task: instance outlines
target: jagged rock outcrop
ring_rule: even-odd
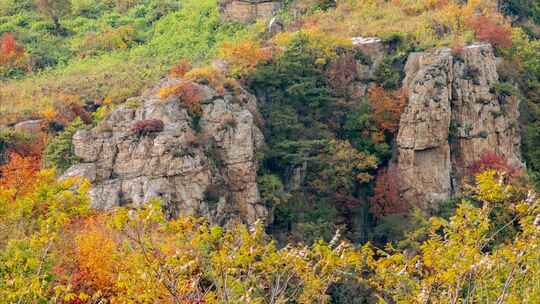
[[[522,166],[519,149],[520,139],[517,121],[519,115],[517,98],[496,95],[494,88],[498,81],[495,57],[491,46],[487,44],[478,44],[465,47],[459,55],[453,55],[450,49],[444,48],[410,55],[405,69],[406,77],[403,84],[408,93],[409,102],[401,118],[397,142],[397,166],[401,179],[401,191],[404,199],[426,210],[437,209],[438,204],[459,191],[468,168],[474,161],[478,160],[485,151],[490,150],[508,159],[510,163],[516,166]]]
[[[258,19],[269,19],[274,16],[281,7],[283,1],[277,0],[220,0],[220,6],[221,16],[224,20],[241,22],[244,23],[248,23]]]
[[[170,216],[183,215],[207,216],[214,223],[223,224],[235,220],[251,223],[267,216],[267,210],[261,203],[256,182],[257,164],[255,155],[265,139],[255,122],[258,112],[255,98],[240,88],[220,94],[208,86],[195,84],[201,94],[202,112],[199,117],[190,116],[178,97],[173,96],[163,100],[156,96],[160,88],[176,84],[180,80],[165,80],[155,88],[115,110],[93,129],[78,131],[73,138],[75,154],[83,161],[68,170],[64,176],[78,175],[88,178],[93,184],[90,192],[93,208],[106,209],[124,205],[140,206],[152,198],[162,199]],[[133,133],[134,123],[151,120],[163,122],[162,127],[155,132]]]

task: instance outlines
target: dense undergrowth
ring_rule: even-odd
[[[287,1],[279,16],[286,30],[272,37],[261,23],[245,25],[220,20],[217,0],[60,0],[52,8],[47,0],[5,0],[0,5],[0,124],[10,124],[32,118],[44,118],[46,131],[41,135],[21,133],[7,128],[0,131],[0,187],[0,298],[8,303],[306,303],[458,303],[535,303],[540,301],[539,203],[532,189],[540,178],[540,42],[538,38],[539,8],[535,1],[505,1],[395,0]],[[56,181],[54,176],[78,161],[73,155],[71,139],[76,129],[96,125],[109,111],[167,74],[212,86],[218,91],[241,84],[257,96],[262,117],[258,118],[268,144],[261,153],[258,180],[261,196],[274,215],[271,225],[213,227],[204,220],[185,218],[166,222],[158,202],[150,202],[147,208],[98,214],[88,210],[87,183],[78,180]],[[487,153],[474,165],[476,180],[465,194],[442,204],[438,214],[427,215],[398,198],[394,171],[387,169],[406,96],[400,88],[408,53],[447,45],[454,53],[473,41],[491,42],[500,58],[498,94],[516,96],[521,102],[522,153],[529,172],[518,175],[501,157]],[[351,45],[350,36],[380,36],[390,48],[381,65],[368,80],[373,85],[360,97],[356,89],[358,64],[369,64],[369,59]],[[195,118],[201,109],[197,95],[190,91],[189,81],[163,90],[158,95],[177,94]],[[209,64],[215,58],[228,62],[227,71],[219,70]],[[56,167],[56,171],[40,171],[41,167]]]
[[[0,70],[0,79],[4,79],[0,92],[0,123],[12,123],[24,118],[52,116],[67,103],[77,103],[83,105],[89,103],[118,103],[139,93],[141,89],[155,82],[167,72],[173,64],[181,58],[187,58],[195,62],[203,63],[215,55],[216,46],[222,42],[242,35],[243,27],[239,25],[219,22],[219,15],[215,0],[191,1],[141,1],[122,1],[122,6],[112,1],[75,1],[72,5],[72,12],[61,19],[62,32],[58,33],[53,27],[52,22],[31,8],[33,1],[7,3],[2,11],[5,15],[0,27],[0,33],[15,33],[16,42],[25,48],[25,61],[18,66]]]

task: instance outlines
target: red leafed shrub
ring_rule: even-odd
[[[0,49],[2,53],[2,55],[10,55],[15,52],[16,52],[17,48],[17,44],[14,35],[10,33],[5,33],[2,37],[0,44]]]
[[[478,40],[487,42],[491,43],[494,47],[503,48],[508,48],[512,46],[512,41],[511,32],[510,28],[504,26],[499,24],[491,18],[484,16],[478,16],[473,18],[469,21],[469,25],[474,32]]]
[[[183,77],[193,68],[188,60],[184,58],[180,60],[177,64],[172,67],[169,73],[171,76],[176,77]]]
[[[5,33],[0,39],[0,65],[15,66],[21,65],[23,60],[25,51],[23,47],[17,43],[14,35],[10,33]]]
[[[163,131],[164,127],[164,123],[161,120],[157,119],[146,119],[148,120],[143,120],[135,122],[132,126],[131,129],[132,132],[138,135],[145,135],[154,132],[159,132]]]
[[[388,131],[393,134],[397,132],[401,115],[406,104],[407,97],[403,90],[393,91],[388,91],[380,86],[371,87],[368,93],[370,103],[372,107],[372,116],[379,129]]]
[[[487,170],[495,170],[499,172],[504,172],[511,176],[518,176],[522,173],[520,169],[510,164],[506,158],[492,151],[484,151],[480,158],[469,166],[469,175],[474,176]]]
[[[347,54],[340,57],[332,63],[329,67],[325,72],[328,83],[336,95],[344,96],[349,93],[350,86],[357,74],[357,64],[353,54]]]
[[[400,197],[399,188],[399,176],[398,171],[394,166],[387,169],[385,168],[380,169],[377,175],[374,190],[374,195],[369,200],[371,206],[370,210],[376,218],[381,218],[387,215],[394,214],[401,214],[406,213],[410,210],[410,205]]]

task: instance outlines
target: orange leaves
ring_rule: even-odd
[[[227,80],[226,80],[225,76],[222,71],[212,66],[206,66],[204,67],[194,68],[185,75],[186,78],[194,82],[199,83],[204,85],[208,85],[216,89],[217,89],[224,85]]]
[[[69,290],[74,294],[75,301],[80,300],[77,295],[83,294],[90,295],[98,293],[103,297],[112,297],[116,292],[117,287],[115,283],[117,278],[118,271],[123,264],[117,259],[118,249],[118,245],[117,234],[106,225],[107,215],[95,215],[84,219],[75,220],[64,233],[64,236],[60,245],[63,250],[63,254],[61,259],[55,267],[54,272],[57,278],[57,284],[61,284],[65,286],[69,286]]]
[[[173,95],[179,97],[183,105],[187,107],[190,112],[200,114],[202,110],[200,105],[201,95],[200,89],[197,85],[190,81],[182,81],[175,85],[162,88],[159,92],[158,95],[161,99],[165,99]]]
[[[232,75],[246,75],[253,71],[260,62],[266,61],[272,59],[272,52],[270,48],[265,48],[261,46],[260,42],[252,40],[245,40],[233,43],[224,43],[220,50],[220,57],[225,60],[230,64]]]
[[[169,73],[172,77],[184,77],[192,68],[191,64],[190,63],[187,59],[183,58],[177,64],[172,67]]]
[[[387,91],[380,86],[376,86],[369,89],[369,100],[372,107],[372,116],[379,129],[385,130],[393,134],[397,132],[399,125],[399,120],[407,101],[406,93],[401,89],[397,91]]]
[[[116,250],[116,245],[111,236],[112,234],[100,218],[90,218],[84,225],[83,230],[75,237],[76,251],[76,261],[83,276],[87,283],[90,283],[97,290],[108,290],[113,285],[115,264],[113,255]]]
[[[484,16],[478,16],[471,18],[468,23],[474,32],[478,40],[491,43],[494,47],[503,48],[508,48],[512,46],[512,37],[510,28],[500,24],[491,18]]]
[[[17,153],[11,152],[9,157],[10,161],[6,164],[0,167],[0,187],[15,189],[18,194],[25,193],[30,189],[34,179],[40,168],[41,160],[36,156],[28,156],[24,157]]]

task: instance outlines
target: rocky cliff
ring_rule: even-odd
[[[163,201],[169,216],[184,215],[205,216],[215,223],[225,224],[231,220],[239,220],[250,223],[267,216],[267,209],[261,204],[256,181],[257,164],[255,157],[257,150],[263,143],[264,139],[260,130],[255,123],[257,107],[255,98],[240,88],[220,94],[207,86],[195,84],[202,93],[201,104],[202,112],[199,116],[190,115],[177,96],[173,96],[163,100],[156,96],[161,88],[171,86],[181,81],[168,79],[136,99],[129,100],[124,106],[115,110],[93,129],[77,131],[73,139],[75,154],[83,161],[66,171],[65,176],[84,176],[92,182],[91,196],[93,208],[106,209],[124,205],[138,206],[155,197]],[[154,122],[154,128],[136,130],[147,123]]]
[[[249,223],[268,216],[268,210],[261,202],[256,181],[257,165],[255,154],[264,141],[261,131],[255,122],[259,116],[256,98],[240,88],[232,89],[220,94],[208,86],[195,84],[202,93],[200,115],[191,114],[178,97],[162,99],[157,96],[161,88],[178,84],[181,80],[168,79],[114,111],[94,128],[77,132],[73,139],[76,155],[83,161],[67,171],[66,176],[83,175],[93,183],[91,194],[93,208],[107,209],[123,205],[139,206],[153,197],[162,199],[170,216],[185,214],[209,217],[212,222],[224,224],[231,220],[239,220]],[[396,167],[400,178],[400,192],[404,200],[425,210],[436,210],[439,203],[460,192],[471,164],[479,159],[484,152],[492,151],[506,158],[514,166],[521,167],[518,122],[518,99],[497,93],[498,77],[495,56],[490,45],[478,44],[465,47],[458,55],[445,48],[410,54],[406,65],[403,86],[408,95],[408,103],[401,117],[396,143],[396,155],[391,165]],[[358,65],[358,96],[364,96],[374,71],[385,56],[385,47],[380,39],[356,37],[352,43],[370,59],[367,65]],[[148,122],[158,123],[149,129],[133,130],[137,126],[143,126]]]
[[[222,19],[232,21],[236,21],[246,23],[259,19],[269,19],[276,14],[281,7],[283,1],[277,0],[220,0],[220,8]]]
[[[513,166],[522,166],[520,158],[520,139],[517,121],[519,115],[517,98],[507,96],[497,96],[495,86],[499,83],[495,57],[491,45],[479,44],[466,47],[458,54],[453,54],[451,50],[444,48],[410,55],[405,69],[406,75],[404,85],[409,97],[408,104],[401,118],[397,142],[397,165],[401,178],[401,191],[405,200],[427,210],[436,209],[440,202],[459,192],[470,165],[486,151],[492,151],[508,159]]]

